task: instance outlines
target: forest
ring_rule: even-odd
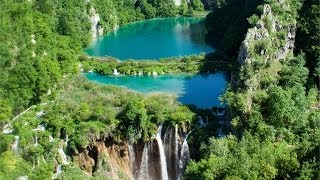
[[[250,42],[247,62],[238,65],[239,69],[234,72],[236,79],[230,86],[222,99],[227,103],[231,116],[232,133],[225,138],[210,138],[200,148],[202,157],[200,161],[190,163],[184,175],[184,179],[318,179],[320,175],[319,163],[320,139],[319,78],[319,54],[320,7],[318,2],[313,0],[299,1],[285,1],[281,4],[275,0],[266,0],[261,4],[269,4],[271,8],[273,19],[263,20],[263,24],[269,32],[269,37],[256,42]],[[213,32],[222,33],[223,38],[221,45],[226,52],[232,49],[233,45],[239,46],[242,40],[228,39],[243,33],[237,23],[243,21],[248,20],[245,26],[254,27],[261,23],[260,17],[265,7],[254,1],[248,1],[242,3],[244,10],[237,8],[240,2],[236,0],[230,1],[217,1],[216,10],[209,14],[207,22]],[[289,55],[284,59],[276,60],[277,49],[281,47],[282,30],[273,30],[270,25],[275,18],[285,24],[297,24],[297,30],[294,53]],[[232,20],[224,26],[219,26],[221,19],[213,18],[224,11],[235,11],[237,12],[224,14],[223,19]],[[235,13],[242,14],[235,17]],[[263,49],[267,53],[260,53]],[[256,46],[251,49],[251,45]]]
[[[132,62],[119,63],[111,58],[108,62],[88,58],[82,51],[91,41],[90,10],[93,6],[100,15],[100,24],[106,33],[117,27],[131,22],[158,17],[193,16],[194,12],[204,10],[204,5],[200,0],[182,1],[180,6],[176,6],[172,0],[93,0],[89,1],[37,0],[26,1],[16,0],[1,0],[0,6],[0,179],[16,179],[27,176],[27,179],[51,179],[60,163],[65,165],[57,179],[103,179],[106,175],[104,171],[111,162],[107,160],[95,167],[93,174],[86,173],[76,160],[69,165],[59,149],[64,149],[68,156],[79,156],[87,147],[91,146],[93,140],[101,137],[110,138],[116,143],[149,141],[156,132],[159,124],[178,124],[182,129],[193,127],[199,112],[196,108],[182,105],[172,96],[165,94],[144,95],[122,88],[98,85],[87,81],[81,75],[80,62],[86,72],[92,70],[102,74],[112,74],[112,69],[117,68],[123,74],[133,75],[142,68],[145,74],[155,71],[159,74],[164,73],[215,71],[224,68],[231,72],[232,78],[228,90],[220,99],[227,105],[227,112],[230,116],[230,132],[226,137],[214,138],[214,129],[200,130],[190,135],[189,143],[199,148],[197,155],[188,165],[181,179],[320,179],[320,97],[319,93],[320,79],[320,6],[318,0],[214,0],[210,3],[211,11],[206,17],[206,24],[208,31],[208,41],[218,41],[219,49],[212,59],[229,59],[227,67],[217,66],[206,61],[211,58],[202,54],[176,59],[164,59],[158,62],[150,61],[143,61],[139,64]],[[268,34],[253,41],[245,39],[250,32]],[[244,59],[239,56],[243,51],[244,41],[248,42]],[[293,48],[284,53],[288,48],[293,32],[294,28]],[[128,179],[120,169],[117,175],[120,179]],[[172,61],[178,61],[177,67]],[[14,144],[19,141],[19,148]],[[266,16],[269,7],[271,12]],[[67,145],[61,143],[67,140]]]

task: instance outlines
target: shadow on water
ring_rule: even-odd
[[[219,96],[223,94],[226,89],[226,86],[228,81],[228,77],[227,73],[223,72],[217,72],[213,74],[209,73],[203,74],[198,74],[194,76],[190,77],[186,77],[184,81],[184,87],[183,92],[178,99],[181,103],[186,104],[193,104],[197,106],[199,108],[212,108],[213,106],[218,107],[223,107],[219,100]]]

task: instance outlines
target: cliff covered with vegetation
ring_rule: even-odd
[[[5,127],[5,132],[0,134],[1,142],[1,177],[5,179],[14,179],[20,176],[27,176],[31,179],[47,179],[61,174],[60,178],[88,178],[91,174],[94,179],[108,175],[113,179],[124,177],[131,178],[128,144],[149,142],[156,132],[159,124],[163,123],[177,125],[182,128],[189,127],[195,118],[193,113],[188,108],[177,103],[174,97],[163,94],[151,94],[147,96],[118,87],[97,85],[81,77],[65,78],[57,87],[60,91],[54,101],[49,102],[32,107]],[[60,171],[63,164],[63,173]]]
[[[232,118],[231,123],[232,133],[225,138],[218,139],[212,138],[204,143],[202,147],[202,160],[190,163],[183,179],[309,179],[316,179],[320,177],[319,171],[320,117],[320,111],[319,92],[316,81],[308,82],[309,70],[313,72],[313,78],[320,76],[313,70],[319,68],[319,61],[316,57],[319,44],[315,42],[315,28],[319,33],[319,16],[316,16],[315,10],[320,8],[317,1],[309,1],[265,0],[261,6],[257,6],[257,10],[261,12],[261,15],[254,14],[248,18],[248,25],[251,26],[242,40],[238,55],[239,68],[233,72],[233,81],[223,99],[227,104]],[[295,42],[295,37],[298,37],[310,31],[310,36],[305,37],[308,41],[299,40]],[[226,1],[222,6],[230,6],[238,1]],[[302,8],[309,8],[314,10],[307,13]],[[235,22],[231,21],[227,28],[232,28]],[[295,47],[299,48],[298,52],[292,53]],[[313,47],[308,49],[301,47]]]

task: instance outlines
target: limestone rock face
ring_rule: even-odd
[[[244,63],[250,64],[255,60],[252,56],[252,52],[258,54],[264,58],[266,63],[269,60],[274,60],[285,59],[287,55],[293,51],[294,44],[296,33],[296,25],[294,21],[294,23],[284,24],[278,20],[276,16],[273,15],[270,5],[266,4],[264,6],[262,15],[257,23],[255,27],[248,29],[245,39],[242,43],[239,50],[238,59],[239,64],[246,64]],[[274,45],[275,41],[279,41],[276,36],[272,38],[272,34],[280,33],[280,31],[286,32],[286,36],[283,44],[279,45]],[[276,49],[275,52],[268,52],[268,49],[265,47],[261,47],[262,49],[257,48],[259,52],[254,52],[254,50],[257,51],[256,44],[262,41],[265,43],[265,46],[272,46],[272,48]]]
[[[119,143],[115,142],[111,139],[103,137],[93,137],[92,135],[90,145],[84,149],[77,150],[78,152],[73,152],[73,160],[81,169],[85,171],[90,175],[97,174],[108,177],[111,179],[122,179],[118,176],[121,174],[127,177],[131,177],[130,162],[129,158],[128,145],[125,143]]]
[[[95,160],[89,156],[89,151],[86,149],[81,153],[76,158],[80,168],[84,170],[91,175],[93,171],[93,168],[95,164]]]
[[[98,36],[102,36],[104,33],[104,28],[101,26],[100,21],[100,15],[98,14],[93,6],[91,6],[91,8],[89,12],[90,20],[91,24],[91,28],[92,38],[96,38]]]

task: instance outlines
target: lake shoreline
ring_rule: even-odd
[[[103,75],[95,73],[83,73],[83,76],[90,81],[93,82],[105,85],[110,85],[119,87],[123,87],[130,90],[147,95],[148,94],[167,94],[172,95],[180,102],[185,105],[194,105],[200,109],[205,109],[215,107],[221,107],[221,105],[218,97],[223,94],[226,89],[227,85],[229,81],[229,74],[226,72],[221,71],[213,73],[190,73],[168,74],[156,76],[136,76],[118,75],[120,76],[112,75]]]

